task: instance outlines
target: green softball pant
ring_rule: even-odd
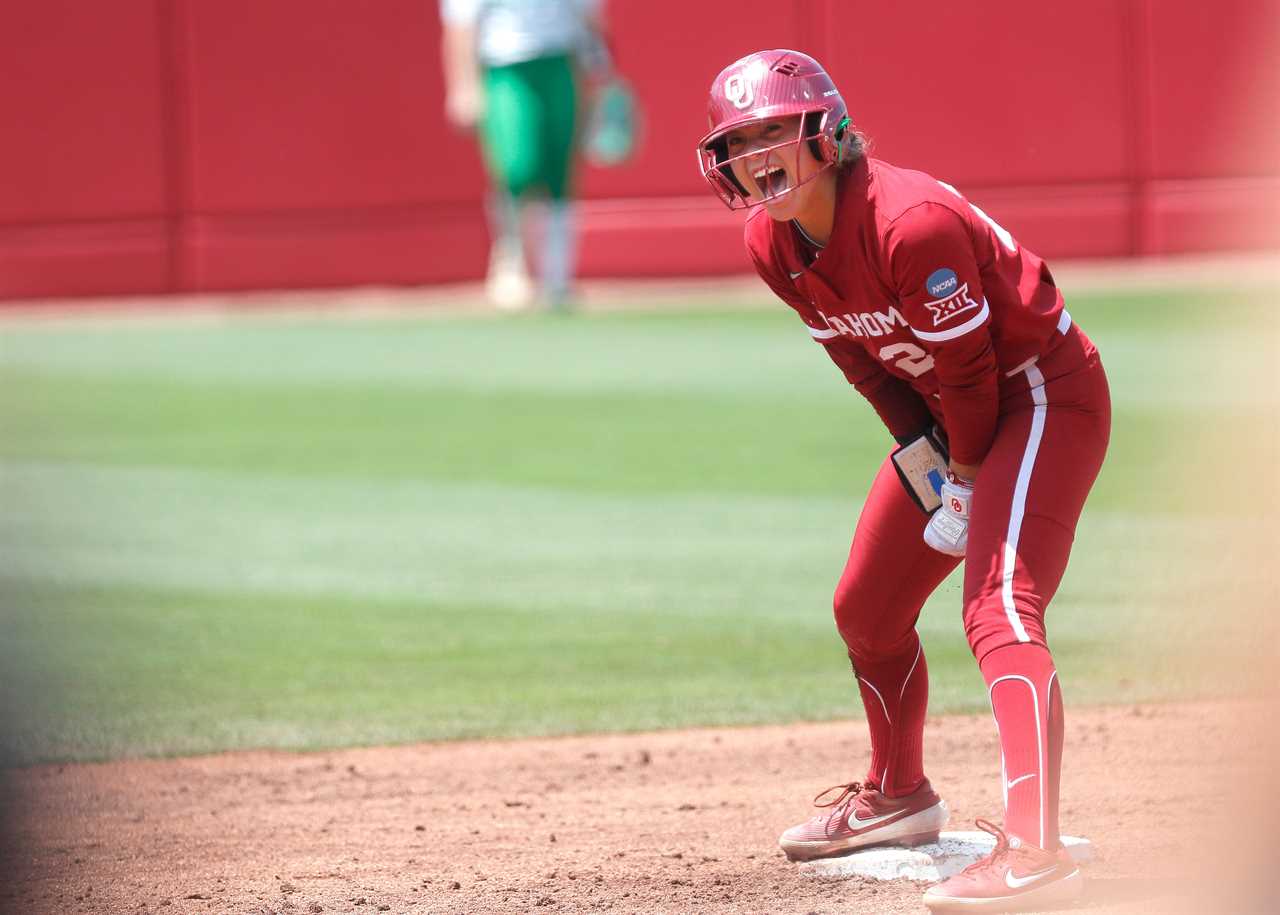
[[[578,93],[573,62],[568,55],[557,55],[511,65],[487,68],[484,74],[486,109],[481,132],[486,161],[494,183],[506,189],[512,197],[522,197],[532,189],[544,190],[552,200],[561,200],[570,195],[577,114]]]

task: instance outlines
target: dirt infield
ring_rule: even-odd
[[[447,743],[302,754],[254,752],[197,758],[40,767],[9,772],[2,799],[13,828],[3,862],[0,905],[26,913],[307,913],[706,912],[749,913],[922,912],[919,887],[909,883],[824,882],[804,877],[774,846],[778,832],[806,814],[807,799],[829,783],[854,778],[867,751],[863,724],[858,722],[515,741]],[[1247,824],[1270,828],[1275,794],[1257,792],[1273,761],[1242,705],[1192,705],[1069,709],[1063,831],[1091,838],[1097,845],[1084,912],[1270,912],[1243,876],[1269,855],[1273,838]],[[999,812],[998,755],[989,716],[930,719],[926,744],[932,780],[953,808],[952,827]]]

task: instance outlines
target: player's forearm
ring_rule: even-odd
[[[897,378],[886,377],[868,382],[855,383],[855,388],[866,398],[891,434],[899,441],[912,437],[933,425],[934,419],[923,399],[908,385]]]
[[[588,77],[590,82],[599,82],[606,78],[613,69],[612,51],[606,30],[603,5],[589,0],[580,7],[583,27],[582,45],[577,49],[577,64]]]
[[[945,386],[940,390],[944,421],[950,445],[952,471],[959,476],[967,476],[966,472],[981,464],[989,449],[994,438],[998,415],[998,391],[993,374],[989,383],[979,383],[961,388]]]
[[[851,385],[869,402],[888,430],[900,443],[916,436],[935,422],[922,396],[902,380],[889,375],[879,363],[872,360],[860,346],[845,344],[833,339],[824,346],[829,356],[841,370]]]
[[[980,469],[981,464],[966,464],[953,460],[949,461],[949,468],[954,475],[966,482],[973,482],[976,478]]]
[[[475,33],[472,27],[446,24],[444,30],[442,42],[446,97],[446,112],[450,120],[460,127],[469,128],[478,117],[481,106],[481,93],[478,61],[475,48]]]
[[[446,25],[443,32],[442,51],[446,83],[446,87],[451,90],[456,86],[469,84],[474,85],[478,79],[474,29],[466,26]]]
[[[972,338],[935,350],[935,371],[940,384],[939,392],[946,430],[949,438],[952,471],[963,478],[972,479],[994,439],[999,407],[998,372],[993,349],[989,337],[984,334],[979,338]]]
[[[586,0],[583,5],[582,10],[583,19],[587,26],[598,34],[604,35],[606,24],[606,15],[605,4],[599,0]]]

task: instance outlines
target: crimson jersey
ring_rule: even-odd
[[[875,159],[864,159],[839,175],[833,232],[820,250],[807,241],[795,224],[775,222],[759,207],[747,220],[744,240],[758,272],[780,298],[792,307],[849,380],[869,400],[894,436],[914,435],[936,420],[946,429],[953,459],[966,464],[981,463],[994,436],[1002,385],[1027,387],[1020,373],[1060,341],[1071,323],[1046,264],[954,189],[924,173],[896,167]]]

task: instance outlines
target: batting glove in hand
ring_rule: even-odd
[[[949,472],[940,490],[942,504],[932,515],[923,532],[923,539],[928,546],[944,554],[962,558],[966,551],[971,504],[974,490],[972,485]]]

